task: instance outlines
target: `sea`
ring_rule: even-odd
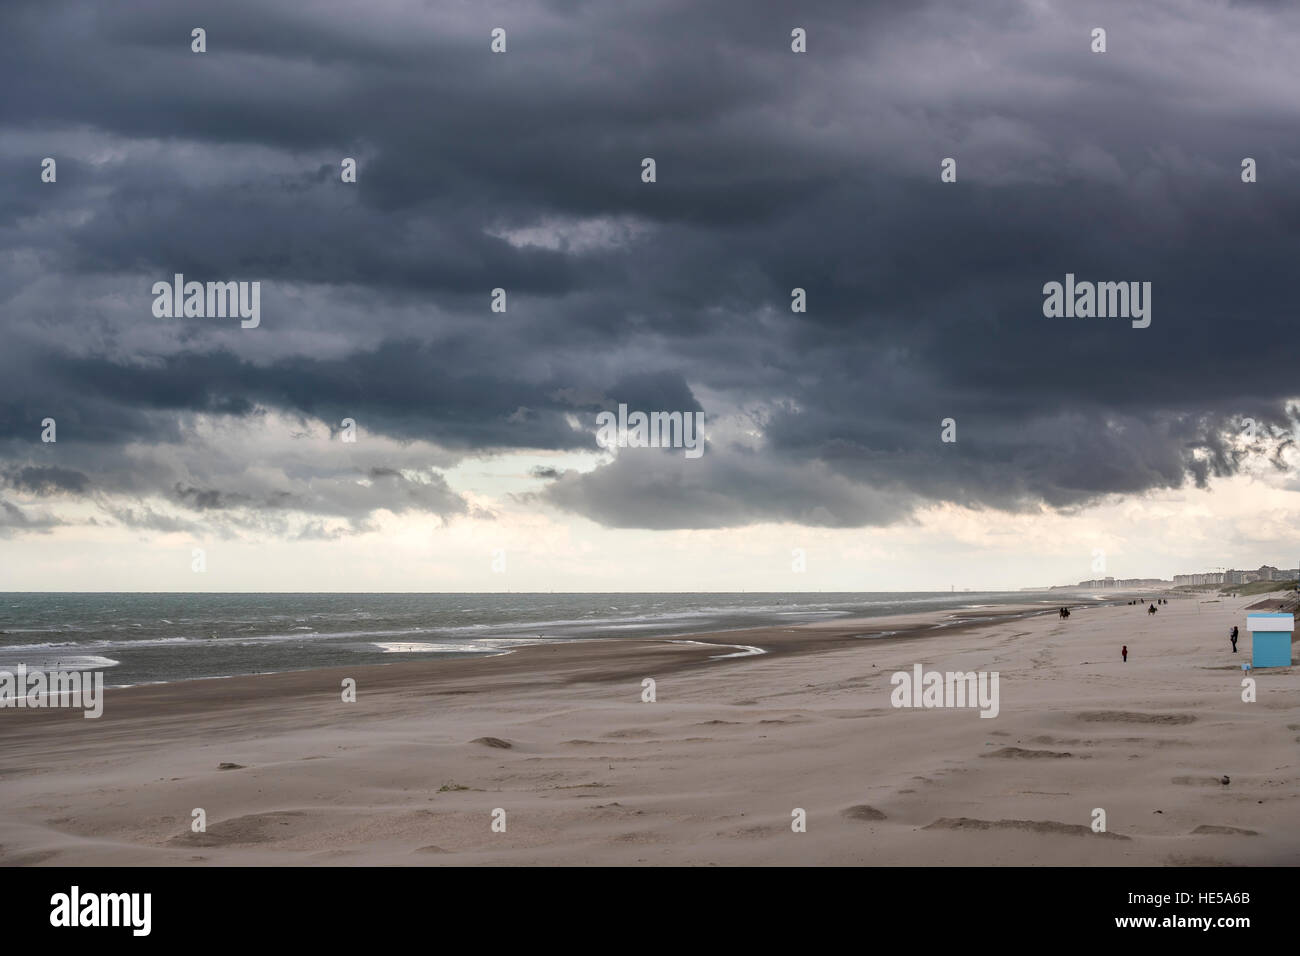
[[[12,672],[21,663],[30,671],[102,670],[106,686],[121,686],[418,659],[425,655],[456,656],[504,654],[524,645],[561,641],[631,638],[678,638],[695,633],[918,612],[975,610],[1005,603],[1053,605],[1111,601],[1114,597],[1057,591],[1019,592],[769,593],[144,593],[0,592],[0,671]]]

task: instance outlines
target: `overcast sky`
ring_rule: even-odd
[[[1296,475],[1296,241],[1300,226],[1300,11],[1285,2],[761,2],[211,2],[5,2],[0,8],[0,323],[0,590],[565,590],[997,588],[1062,583],[1100,575],[1145,576],[1299,561],[1300,485]],[[596,415],[617,407],[704,413],[705,452],[597,447]],[[1044,317],[1043,286],[1070,273],[1081,280],[1151,282],[1151,320]],[[154,316],[152,286],[179,273],[191,281],[260,281],[262,320]],[[792,288],[806,289],[807,312],[791,312]],[[807,53],[791,51],[793,28],[807,30]],[[357,159],[357,182],[341,181],[343,158]],[[954,157],[957,182],[940,182],[940,163]],[[1242,183],[1243,158],[1257,161],[1258,182]],[[206,29],[206,53],[191,51],[193,28]],[[41,181],[43,158],[57,160],[56,182]],[[506,289],[506,312],[491,311],[492,289]],[[1094,27],[1106,29],[1106,53],[1092,52]],[[506,53],[490,50],[495,27],[506,30]],[[643,158],[655,158],[656,182],[642,182]]]

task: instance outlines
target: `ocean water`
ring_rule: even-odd
[[[0,593],[0,670],[11,670],[22,662],[31,670],[102,670],[109,686],[417,659],[421,655],[478,655],[506,653],[525,644],[612,638],[676,637],[698,632],[938,610],[957,610],[1010,602],[1055,606],[1067,600],[1060,592],[772,593],[413,594],[239,593]]]

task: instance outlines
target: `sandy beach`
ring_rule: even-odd
[[[86,720],[78,710],[0,710],[0,863],[7,865],[983,865],[1217,865],[1300,864],[1300,674],[1293,668],[1256,671],[1258,701],[1243,703],[1241,663],[1249,660],[1249,635],[1233,656],[1226,635],[1256,597],[1210,603],[1175,597],[1155,615],[1129,605],[1077,609],[1069,620],[1012,607],[948,613],[697,635],[689,642],[629,639],[538,645],[493,658],[412,662],[108,690],[102,719]],[[889,675],[919,665],[928,670],[998,672],[1000,712],[990,720],[970,708],[894,708]],[[345,678],[356,680],[356,703],[341,700]],[[806,811],[806,833],[791,830],[794,810]],[[655,702],[642,702],[644,678],[655,680]],[[196,807],[206,814],[206,832],[190,829]],[[1097,808],[1105,810],[1106,832],[1091,829]],[[491,827],[497,809],[504,811],[504,833]]]

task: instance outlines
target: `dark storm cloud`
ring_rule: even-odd
[[[8,500],[0,499],[0,537],[8,537],[17,532],[46,532],[64,522],[48,514],[31,514]]]
[[[194,415],[250,424],[274,412],[330,424],[351,416],[371,435],[432,442],[453,456],[510,449],[594,449],[594,413],[614,406],[756,416],[757,443],[715,430],[703,459],[629,450],[589,474],[540,468],[540,500],[617,527],[714,527],[777,519],[838,527],[892,523],[928,500],[1003,508],[1072,507],[1105,495],[1208,482],[1238,469],[1241,419],[1287,428],[1294,293],[1289,279],[1300,213],[1294,154],[1294,8],[1202,0],[1175,10],[1118,3],[727,3],[449,5],[375,4],[365,10],[238,2],[194,8],[139,1],[120,4],[6,3],[0,14],[9,54],[0,67],[9,90],[0,151],[0,285],[8,347],[0,358],[0,458],[13,488],[30,493],[159,495],[203,520],[269,521],[276,510],[344,517],[358,529],[376,509],[470,513],[441,477],[410,481],[405,461],[340,471],[315,460],[279,484],[208,455],[180,469],[121,449],[191,444]],[[263,281],[263,327],[216,319],[153,319],[149,286],[180,271],[188,278]],[[1153,282],[1153,325],[1136,331],[1123,320],[1043,318],[1041,287],[1070,271],[1081,279]],[[46,414],[80,444],[33,448]],[[116,512],[126,524],[157,523],[143,504]],[[342,156],[359,159],[358,184],[337,181]],[[59,183],[39,183],[39,160],[58,157]],[[1110,52],[1089,53],[1089,30],[1106,26]],[[488,32],[505,26],[510,52],[490,55]],[[1259,160],[1260,183],[1240,183],[1241,157]],[[790,53],[791,27],[808,29],[809,54]],[[939,160],[958,159],[958,183],[939,183]],[[207,29],[209,53],[189,52],[191,27]],[[658,183],[639,182],[641,157],[657,159]],[[793,286],[807,289],[809,312],[789,312]],[[494,287],[508,289],[508,312],[488,311]],[[940,420],[956,418],[958,442],[940,443]],[[301,534],[327,538],[345,531],[315,523]]]
[[[43,496],[64,492],[78,494],[85,493],[89,485],[89,479],[85,474],[71,469],[49,466],[44,467],[25,467],[8,472],[4,476],[8,483],[14,488]]]

